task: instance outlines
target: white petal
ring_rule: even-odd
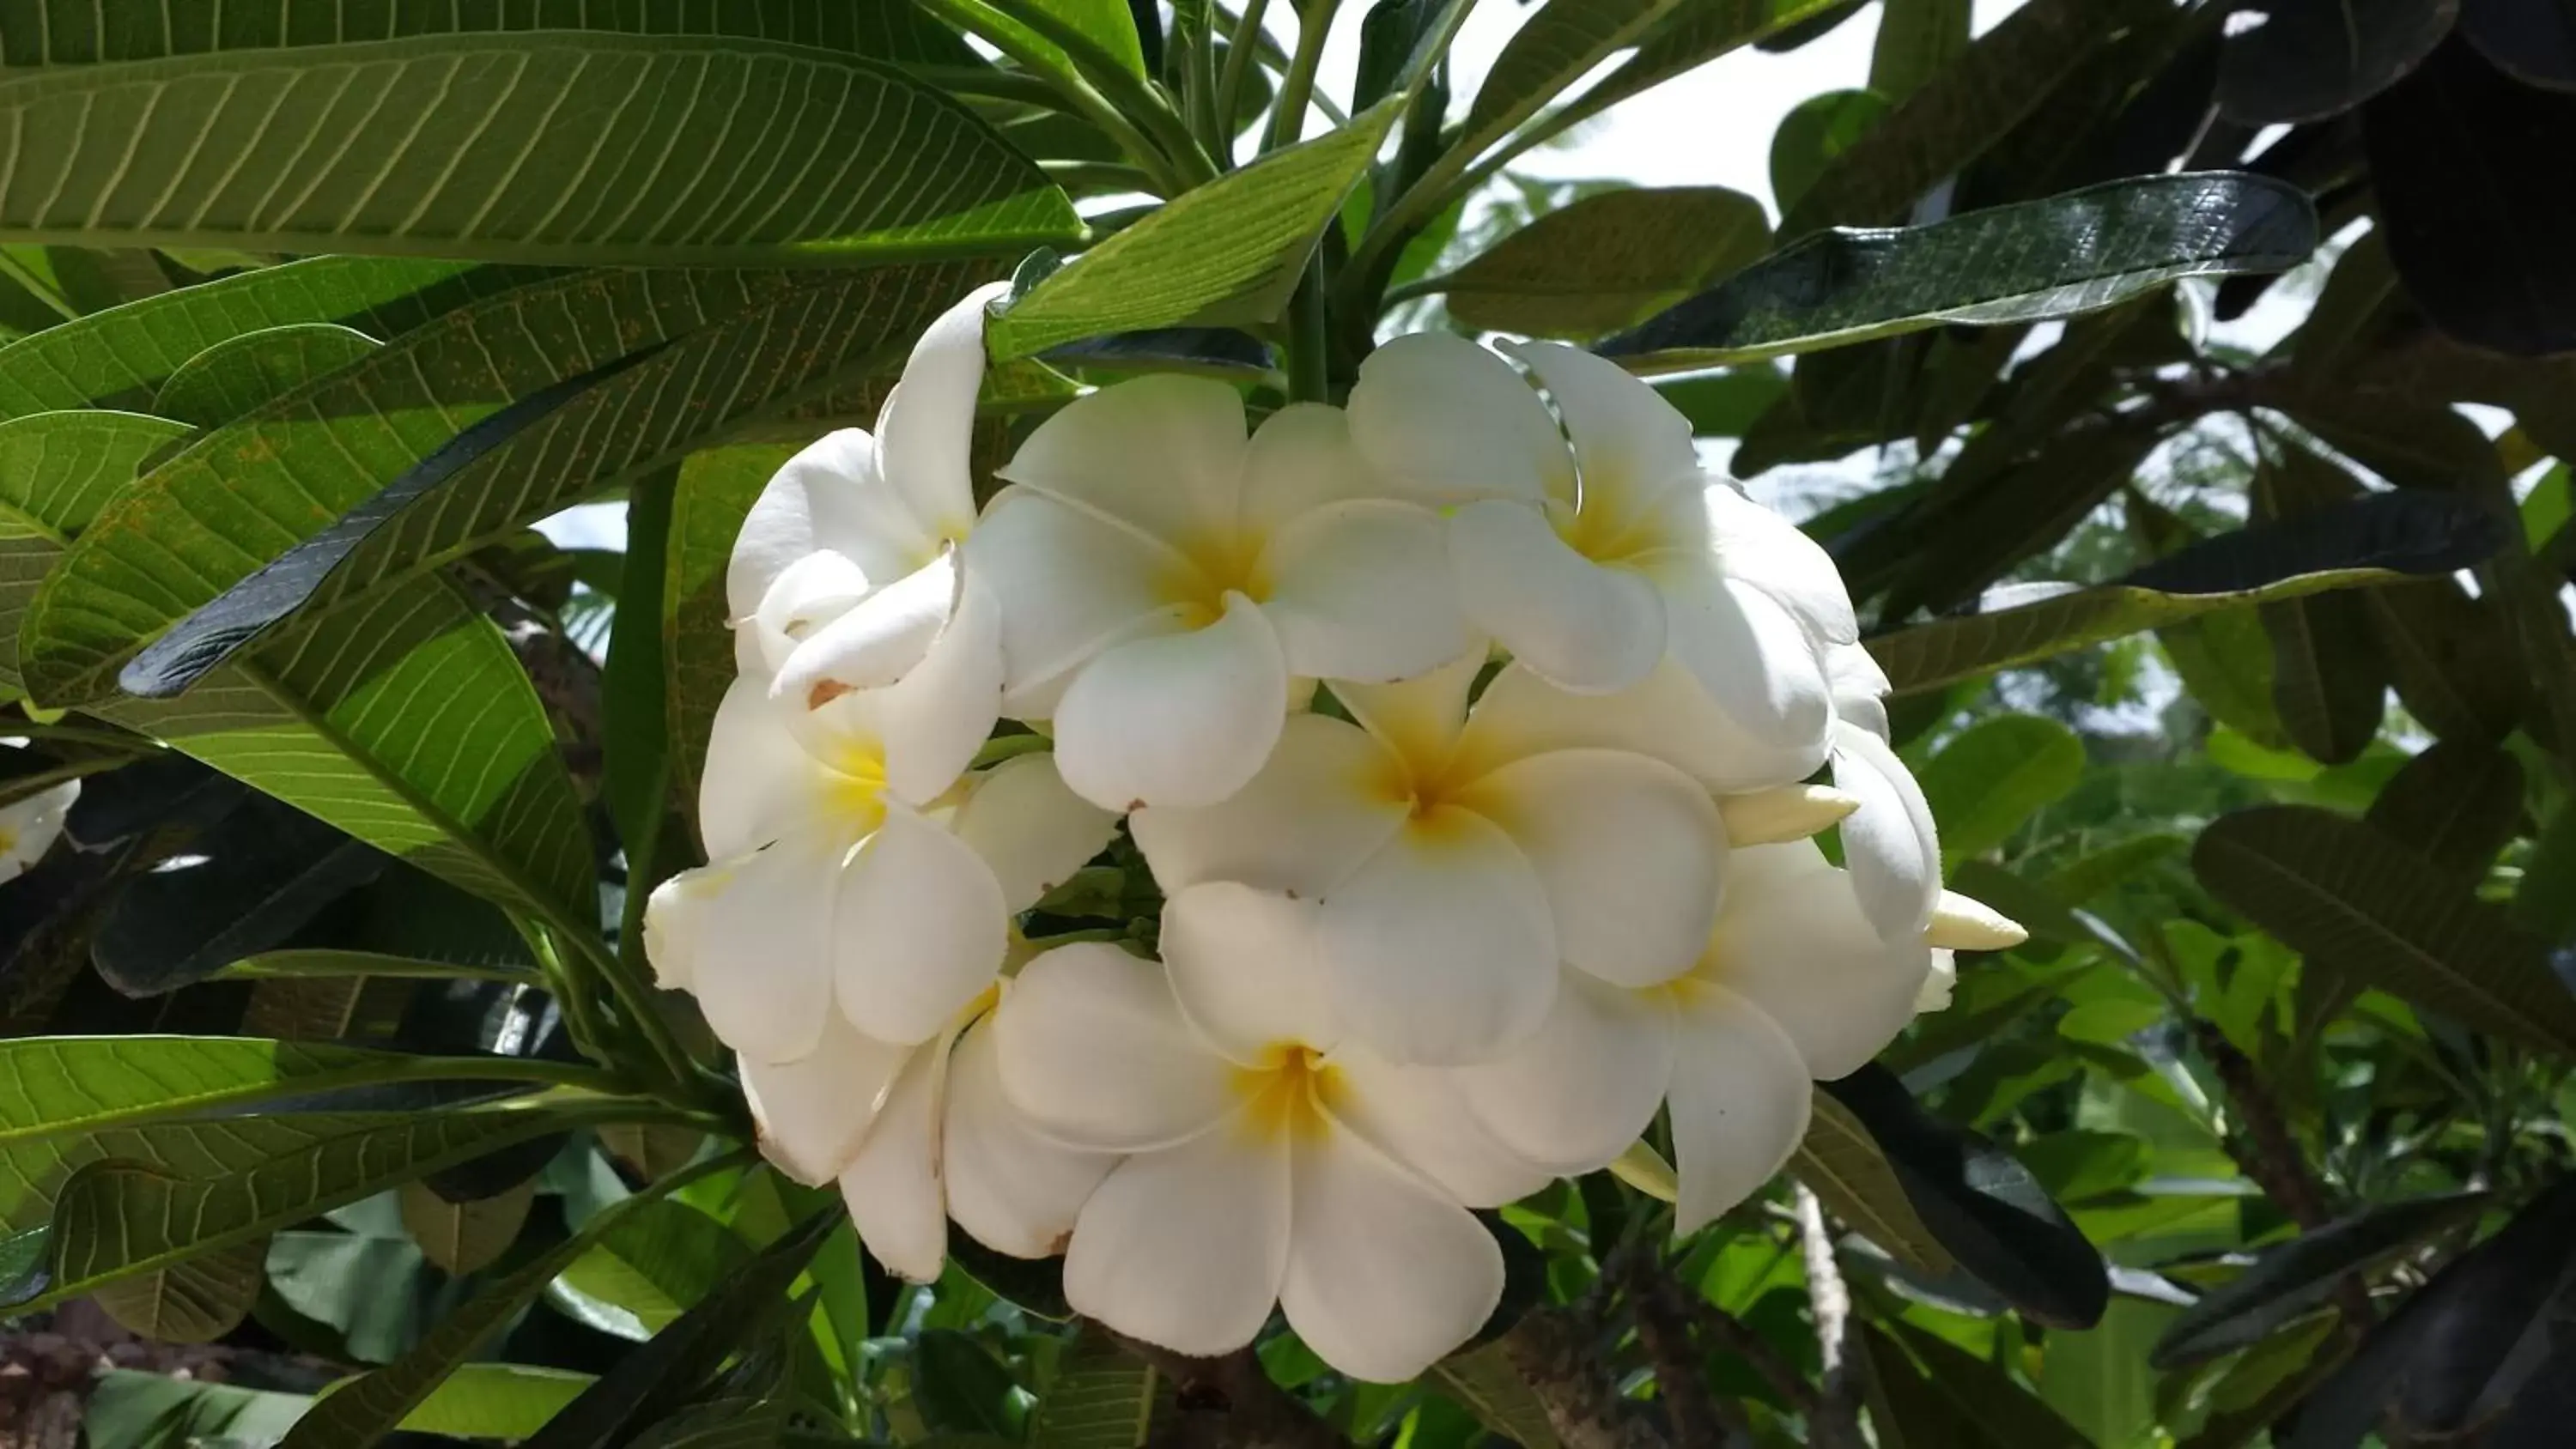
[[[1166,542],[1181,545],[1234,525],[1245,463],[1246,430],[1241,398],[1231,386],[1204,378],[1162,373],[1121,383],[1081,398],[1054,414],[1026,440],[998,476],[1125,521]]]
[[[961,775],[990,736],[999,716],[1003,670],[999,603],[981,578],[970,576],[963,583],[955,612],[932,642],[923,660],[899,681],[873,692],[887,785],[894,798],[924,805],[943,794]]]
[[[1849,593],[1834,561],[1824,548],[1782,515],[1745,497],[1737,488],[1723,481],[1710,481],[1700,493],[1700,505],[1705,511],[1713,555],[1723,576],[1760,589],[1794,617],[1818,646],[1852,646],[1858,638],[1857,620]]]
[[[1413,678],[1468,653],[1472,641],[1450,572],[1443,527],[1436,514],[1412,505],[1378,501],[1336,503],[1310,512],[1276,534],[1264,560],[1275,581],[1263,608],[1277,630],[1291,671],[1327,679],[1387,682]]]
[[[1955,990],[1957,970],[1955,956],[1950,950],[1936,949],[1932,953],[1931,968],[1916,996],[1915,1009],[1918,1014],[1946,1009],[1951,1006]]]
[[[1555,420],[1520,375],[1494,354],[1454,334],[1418,333],[1399,337],[1378,348],[1363,362],[1347,403],[1351,436],[1358,449],[1402,497],[1440,507],[1491,497],[1535,502],[1550,495],[1572,500],[1573,460]]]
[[[924,531],[936,537],[963,538],[973,523],[975,510],[969,459],[976,403],[985,367],[983,332],[987,304],[1008,292],[1008,282],[997,282],[974,290],[932,322],[915,345],[897,384],[881,408],[877,432],[884,473]]]
[[[1755,1192],[1785,1164],[1804,1135],[1810,1115],[1812,1088],[1795,1047],[1763,1013],[1718,987],[1697,992],[1678,1014],[1675,1064],[1669,1099],[1680,1186],[1674,1231],[1691,1234]]]
[[[1918,783],[1892,749],[1873,732],[1851,724],[1838,724],[1833,732],[1834,780],[1837,788],[1860,799],[1862,805],[1838,827],[1843,853],[1864,909],[1883,938],[1913,941],[1928,927],[1940,890],[1940,858],[1936,824]]]
[[[1287,672],[1276,637],[1258,608],[1240,595],[1231,595],[1221,620],[1189,633],[1119,644],[1086,665],[1061,700],[1054,717],[1057,761],[1069,787],[1101,807],[1121,812],[1147,805],[1204,806],[1230,797],[1254,777],[1279,737],[1287,710]]]
[[[1643,679],[1665,652],[1665,606],[1653,584],[1640,574],[1594,563],[1565,543],[1538,510],[1513,503],[1481,502],[1460,509],[1450,518],[1449,551],[1467,616],[1527,667],[1570,691],[1604,694],[1627,688]]]
[[[646,955],[657,985],[663,990],[694,991],[697,959],[703,947],[707,909],[730,877],[730,871],[714,868],[684,870],[657,885],[648,898],[643,924]],[[0,822],[0,831],[9,827]]]
[[[1554,1174],[1508,1149],[1472,1112],[1461,1090],[1459,1071],[1394,1065],[1354,1042],[1335,1052],[1330,1065],[1341,1074],[1341,1088],[1331,1097],[1331,1110],[1339,1120],[1397,1162],[1429,1179],[1455,1200],[1470,1207],[1493,1207],[1525,1197],[1551,1181]]]
[[[1853,644],[1830,648],[1825,655],[1827,675],[1832,687],[1836,714],[1840,719],[1870,731],[1882,740],[1890,739],[1890,728],[1883,699],[1892,687],[1883,669],[1864,646]]]
[[[909,1281],[927,1283],[939,1278],[946,1254],[946,1217],[936,1134],[947,1051],[944,1040],[912,1053],[855,1157],[838,1178],[845,1205],[866,1248],[891,1271]]]
[[[799,705],[770,699],[762,680],[738,677],[718,704],[700,780],[699,825],[708,858],[717,860],[748,853],[813,820],[817,799],[830,785],[830,775],[812,755],[797,731]]]
[[[1795,1044],[1810,1076],[1824,1081],[1844,1076],[1868,1062],[1910,1022],[1932,953],[1919,939],[1883,941],[1863,914],[1849,875],[1830,866],[1810,842],[1801,841],[1736,851],[1728,905],[1711,936],[1708,957],[1694,977],[1716,981],[1762,1010]]]
[[[1086,942],[1056,948],[1031,961],[1007,990],[993,1021],[1005,1091],[1035,1128],[1069,1145],[1106,1151],[1136,1151],[1162,1147],[1205,1131],[1234,1106],[1233,1065],[1205,1042],[1182,1014],[1161,968],[1106,943]]]
[[[997,497],[965,545],[968,575],[990,585],[1001,605],[1006,687],[1016,696],[1064,676],[1113,641],[1127,636],[1156,617],[1169,617],[1176,629],[1178,612],[1157,585],[1186,565],[1172,550],[1145,535],[1026,489],[1012,488]],[[1015,717],[1044,717],[1017,709]]]
[[[1416,777],[1433,778],[1445,770],[1465,726],[1473,684],[1487,660],[1480,651],[1461,656],[1424,675],[1388,685],[1343,681],[1334,683],[1332,691],[1356,721],[1396,755]]]
[[[1582,512],[1622,523],[1643,516],[1667,492],[1696,481],[1700,472],[1690,421],[1650,386],[1604,358],[1558,342],[1505,342],[1500,347],[1536,374],[1563,420],[1581,475]]]
[[[1129,816],[1130,830],[1165,894],[1175,894],[1198,881],[1224,879],[1316,899],[1390,838],[1409,812],[1401,790],[1402,764],[1365,731],[1343,720],[1303,713],[1289,718],[1269,759],[1249,784],[1219,804],[1196,808],[1153,806]]]
[[[1258,1334],[1276,1300],[1289,1255],[1291,1204],[1288,1149],[1280,1140],[1227,1125],[1177,1146],[1126,1159],[1105,1178],[1081,1210],[1064,1264],[1065,1297],[1075,1310],[1129,1336],[1179,1353],[1210,1358],[1242,1347]]]
[[[1797,782],[1823,764],[1827,748],[1822,738],[1787,747],[1771,747],[1752,737],[1712,703],[1693,678],[1669,658],[1632,689],[1606,696],[1579,696],[1559,689],[1517,665],[1499,674],[1479,699],[1462,747],[1466,754],[1485,767],[1549,750],[1584,747],[1612,748],[1653,756],[1675,766],[1720,795]]]
[[[705,1018],[720,1040],[742,1053],[772,1061],[794,1060],[809,1054],[823,1037],[831,1008],[834,880],[840,857],[838,843],[808,834],[790,835],[762,850],[705,868],[695,931],[698,949],[686,972]]]
[[[1115,833],[1117,817],[1079,798],[1064,784],[1051,755],[1034,753],[1014,757],[981,774],[951,824],[952,831],[983,858],[1001,885],[1006,911],[1015,915],[1030,908],[1108,846]]]
[[[1810,838],[1846,818],[1860,806],[1857,798],[1824,786],[1799,784],[1721,797],[1717,803],[1732,846],[1779,843]]]
[[[1294,403],[1269,416],[1254,433],[1247,452],[1241,513],[1242,526],[1253,536],[1265,536],[1318,507],[1359,499],[1389,497],[1388,485],[1379,480],[1353,445],[1345,412],[1319,403]]]
[[[81,782],[74,778],[0,809],[0,884],[16,877],[43,857],[60,836],[68,810],[81,794]]]
[[[773,673],[785,665],[807,639],[840,619],[866,597],[873,582],[854,561],[835,551],[808,553],[782,570],[747,617],[736,616],[743,635],[753,641],[753,661],[743,661],[738,647],[738,662]]]
[[[1488,775],[1474,787],[1478,808],[1499,823],[1535,868],[1546,890],[1561,961],[1620,985],[1640,988],[1678,976],[1700,957],[1717,914],[1728,841],[1717,809],[1706,790],[1674,767],[1638,754],[1606,750],[1569,750],[1529,757]]]
[[[922,529],[879,475],[877,442],[864,430],[842,429],[826,435],[791,457],[772,478],[745,518],[727,568],[728,611],[737,620],[751,617],[778,577],[797,561],[820,551],[844,555],[871,579],[891,579],[909,571],[934,552],[938,540]]]
[[[1352,1131],[1325,1131],[1296,1144],[1291,1247],[1279,1298],[1291,1326],[1317,1355],[1349,1377],[1388,1384],[1409,1381],[1469,1339],[1499,1303],[1505,1273],[1499,1246],[1470,1213],[1388,1159]]]
[[[1543,884],[1525,857],[1495,825],[1460,808],[1446,806],[1410,823],[1325,898],[1319,928],[1343,1028],[1397,1062],[1452,1065],[1489,1058],[1534,1033],[1552,1003],[1558,981],[1557,949]]]
[[[1554,1009],[1535,1037],[1495,1061],[1460,1069],[1455,1075],[1469,1110],[1499,1142],[1528,1160],[1569,1177],[1596,1170],[1620,1155],[1650,1124],[1668,1088],[1674,1051],[1670,1013],[1656,998],[1618,988],[1579,972],[1566,972]]]
[[[770,1063],[748,1055],[739,1059],[742,1082],[763,1155],[791,1179],[813,1187],[830,1182],[850,1165],[898,1075],[919,1049],[879,1042],[832,1018],[815,1050],[792,1062]]]
[[[1212,881],[1193,886],[1169,898],[1163,914],[1160,939],[1173,990],[1184,1015],[1216,1048],[1247,1068],[1268,1065],[1281,1045],[1328,1051],[1338,1039],[1327,981],[1317,954],[1315,905],[1228,881]]]
[[[1009,1103],[1002,1089],[997,1039],[988,1021],[969,1029],[951,1050],[946,1085],[943,1164],[948,1211],[960,1227],[986,1247],[1015,1257],[1040,1258],[1062,1252],[1084,1203],[1118,1159],[1113,1155],[1066,1148],[1039,1135]]]
[[[1777,601],[1751,586],[1702,572],[1691,575],[1667,574],[1659,582],[1668,613],[1673,656],[1695,677],[1717,707],[1758,740],[1776,747],[1795,748],[1823,741],[1832,719],[1832,702],[1818,647]]]
[[[858,849],[840,877],[834,941],[835,992],[841,1011],[860,1031],[898,1043],[927,1041],[992,981],[1003,962],[1009,923],[1000,886],[980,856],[956,836],[900,809]]]
[[[956,609],[959,575],[954,551],[943,551],[932,563],[868,595],[803,637],[778,665],[771,693],[801,702],[826,681],[848,688],[874,688],[896,682],[919,664]]]

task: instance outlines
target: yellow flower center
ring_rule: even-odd
[[[4,827],[0,827],[0,856],[8,855],[16,849],[18,842],[18,837],[14,832]]]
[[[1282,1042],[1266,1047],[1259,1066],[1238,1068],[1233,1075],[1233,1088],[1245,1104],[1244,1121],[1260,1140],[1314,1140],[1329,1127],[1326,1113],[1343,1090],[1342,1073],[1324,1060],[1322,1054],[1302,1044]]]
[[[1631,567],[1639,556],[1668,545],[1651,515],[1618,518],[1622,510],[1613,506],[1609,498],[1587,497],[1585,505],[1571,506],[1552,501],[1545,508],[1552,528],[1565,543],[1584,558],[1607,567]]]
[[[871,741],[851,741],[839,748],[836,757],[826,762],[830,777],[825,786],[825,808],[832,818],[846,823],[856,837],[871,834],[882,824],[886,813],[884,798],[886,779],[882,747]]]
[[[1175,548],[1182,558],[1158,584],[1158,594],[1183,609],[1187,627],[1202,628],[1223,616],[1227,593],[1241,593],[1256,603],[1268,600],[1274,587],[1264,561],[1266,540],[1234,532],[1209,532],[1180,540]]]

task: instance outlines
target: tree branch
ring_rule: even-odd
[[[1606,1353],[1597,1347],[1597,1335],[1585,1316],[1567,1308],[1534,1309],[1500,1340],[1515,1370],[1538,1398],[1565,1449],[1674,1449],[1639,1406],[1621,1396]]]
[[[1170,1431],[1156,1436],[1151,1449],[1348,1449],[1348,1441],[1308,1407],[1271,1381],[1255,1353],[1249,1347],[1219,1358],[1200,1358],[1182,1354],[1123,1335],[1116,1336],[1126,1351],[1174,1379],[1179,1416]]]
[[[1627,1278],[1639,1342],[1652,1366],[1658,1397],[1664,1405],[1675,1449],[1721,1449],[1734,1434],[1750,1435],[1751,1425],[1733,1405],[1723,1404],[1708,1389],[1701,1352],[1691,1336],[1690,1298],[1658,1261],[1640,1257]]]
[[[2255,1064],[2209,1019],[2192,1020],[2193,1040],[2223,1085],[2243,1134],[2226,1134],[2223,1145],[2248,1178],[2305,1233],[2332,1221],[2333,1210],[2271,1091]],[[2364,1280],[2349,1274],[2338,1283],[2334,1299],[2350,1325],[2359,1330],[2377,1319]]]

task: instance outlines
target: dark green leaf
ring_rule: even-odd
[[[1723,187],[1616,189],[1592,194],[1540,217],[1448,275],[1421,284],[1420,290],[1446,292],[1450,315],[1473,327],[1555,337],[1587,338],[1628,326],[1761,256],[1769,244],[1768,220],[1758,200]]]
[[[914,1342],[915,1395],[933,1429],[963,1435],[989,1434],[1006,1440],[1018,1437],[1010,1402],[1014,1384],[1009,1371],[972,1337],[954,1329],[925,1329]]]
[[[1128,372],[1181,371],[1224,378],[1259,381],[1278,371],[1279,363],[1271,348],[1258,338],[1236,329],[1189,327],[1107,335],[1050,349],[1041,360],[1054,366]]]
[[[237,51],[17,74],[0,84],[12,163],[0,185],[0,236],[91,245],[209,246],[568,263],[651,265],[834,264],[1011,251],[1072,238],[1079,223],[1065,197],[961,105],[889,68],[847,55],[748,39],[545,34],[431,36],[303,49]],[[729,115],[729,125],[703,125],[701,107]]]
[[[2363,111],[2372,178],[2388,249],[2409,295],[2437,327],[2471,345],[2526,358],[2576,350],[2576,280],[2561,263],[2576,240],[2576,202],[2559,187],[2520,185],[2513,157],[2562,153],[2576,146],[2576,95],[2527,86],[2500,72],[2464,39],[2454,37]]]
[[[201,428],[212,428],[259,408],[289,390],[359,360],[381,345],[367,334],[333,323],[298,323],[245,334],[219,342],[187,361],[163,383],[152,404],[152,412]]]
[[[2082,741],[2064,724],[2036,715],[2005,715],[1983,720],[1944,744],[1917,774],[1939,826],[1944,859],[1954,862],[1998,848],[2038,812],[2069,794],[2084,776],[2085,756]]]
[[[1821,93],[1801,103],[1784,116],[1770,143],[1769,170],[1775,200],[1784,212],[1794,210],[1799,199],[1825,174],[1832,162],[1887,116],[1893,102],[1878,90],[1845,90]],[[1882,37],[1889,33],[1883,22]]]
[[[2299,749],[2326,764],[2343,764],[2357,758],[2377,735],[2389,683],[2385,658],[2373,645],[2366,606],[2351,594],[2323,593],[2261,604],[2259,613],[2273,650],[2273,703],[2284,732]],[[2285,446],[2261,459],[2253,481],[2252,517],[2257,526],[2338,513],[2363,495],[2361,485],[2337,467],[2304,448]]]
[[[2033,1320],[2056,1327],[2081,1328],[2098,1321],[2108,1301],[2108,1276],[2100,1255],[2017,1160],[1976,1134],[1943,1122],[1929,1115],[1890,1071],[1874,1065],[1822,1086],[1857,1118],[1884,1152],[1923,1224],[1961,1266]]]
[[[2120,582],[2136,587],[2186,594],[2211,594],[2247,590],[2330,570],[2392,570],[2420,576],[2439,576],[2483,562],[2501,546],[2504,533],[2493,517],[2467,497],[2408,492],[2371,495],[2283,522],[2222,534],[2135,570]]]
[[[1700,295],[1603,344],[1599,350],[1651,370],[1678,370],[1809,350],[1950,323],[1997,325],[2073,315],[2106,308],[2186,276],[2282,270],[2304,260],[2317,243],[2317,219],[2304,194],[2276,182],[2236,173],[2186,173],[2106,183],[2038,201],[1976,211],[1928,226],[1879,230],[1835,229],[1802,239]]]
[[[786,1233],[717,1285],[714,1291],[647,1344],[627,1354],[595,1385],[527,1442],[527,1449],[621,1449],[642,1427],[656,1423],[695,1396],[730,1354],[746,1353],[776,1328],[789,1300],[788,1289],[841,1216],[837,1202]]]
[[[1835,1098],[1819,1090],[1814,1092],[1809,1127],[1786,1170],[1815,1193],[1829,1212],[1913,1270],[1935,1278],[1955,1271],[1958,1265],[1917,1215],[1890,1163],[1858,1119]]]
[[[495,1196],[460,1202],[447,1200],[425,1182],[405,1183],[398,1192],[403,1223],[426,1259],[452,1276],[478,1272],[496,1261],[516,1240],[533,1204],[537,1183],[532,1177]]]
[[[380,875],[390,861],[383,853],[292,807],[252,796],[192,838],[187,852],[131,883],[109,907],[92,940],[92,957],[103,978],[130,997],[162,995],[205,980],[234,962],[280,946],[330,904]]]
[[[2317,120],[2345,112],[2396,83],[2425,60],[2450,31],[2460,9],[2459,0],[2249,0],[2238,9],[2261,14],[2261,24],[2234,26],[2222,54],[2218,95],[2227,118],[2249,126]]]
[[[142,698],[163,699],[180,694],[310,602],[335,569],[410,506],[541,423],[576,398],[644,362],[668,344],[657,344],[539,389],[472,423],[317,533],[292,546],[171,626],[126,663],[117,677],[120,689]],[[173,382],[187,380],[185,369]]]
[[[2462,0],[2460,31],[2491,63],[2527,84],[2565,90],[2576,89],[2576,14],[2561,0]]]
[[[2548,1050],[2576,1052],[2576,999],[2549,969],[2544,944],[2425,859],[2365,824],[2311,806],[2269,806],[2225,815],[2204,830],[2193,852],[2194,871],[2213,894],[2300,953],[2326,960],[2418,1005],[2456,1018],[2466,1025]]]
[[[1376,0],[1361,22],[1359,55],[1351,102],[1353,109],[1363,112],[1400,88],[1421,43],[1435,32],[1435,23],[1443,6],[1443,0]]]
[[[2442,740],[2420,752],[2384,785],[2364,818],[2395,841],[2473,886],[2483,881],[2492,862],[2518,832],[2523,813],[2524,773],[2513,755],[2496,746],[2468,740]]]
[[[1868,1352],[1875,1408],[1884,1408],[1889,1449],[2087,1449],[2088,1440],[2038,1397],[2012,1379],[2005,1370],[1931,1334],[1898,1320],[1882,1327],[1865,1325],[1859,1330]]]
[[[1869,89],[1891,100],[1901,100],[1932,78],[1969,47],[1973,6],[1969,0],[1888,0],[1883,7],[1869,74]],[[1784,208],[1792,204],[1785,195],[1780,199]]]
[[[83,1440],[92,1449],[194,1449],[198,1447],[272,1444],[305,1410],[310,1401],[299,1395],[182,1379],[148,1371],[117,1369],[102,1375],[91,1389],[87,1414],[80,1423]]]
[[[2491,599],[2471,597],[2453,580],[2439,579],[2404,586],[2372,589],[2360,595],[2400,700],[2415,719],[2446,740],[2489,741],[2504,738],[2522,720],[2530,702],[2531,682],[2514,651],[2510,634]]]
[[[2576,806],[2562,806],[2541,832],[2525,862],[2523,879],[2512,903],[2511,919],[2525,930],[2554,945],[2576,944]]]
[[[1238,324],[1273,320],[1283,309],[1318,239],[1360,178],[1396,115],[1392,101],[1354,118],[1350,125],[1278,152],[1185,194],[1097,246],[1028,291],[988,327],[988,347],[996,360],[1023,357],[1090,336],[1183,324]]]
[[[1546,0],[1509,38],[1475,95],[1456,144],[1471,155],[1483,151],[1604,60],[1627,47],[1673,10],[1676,0]]]
[[[2296,1319],[2329,1304],[2338,1283],[2475,1219],[2487,1203],[2487,1195],[2473,1192],[2376,1205],[2263,1250],[2241,1275],[2212,1290],[2171,1322],[2157,1342],[2151,1358],[2155,1366],[2168,1370],[2256,1344]]]

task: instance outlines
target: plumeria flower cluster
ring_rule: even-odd
[[[1663,1120],[1678,1163],[1677,1229],[1693,1232],[1764,1185],[1805,1133],[1812,1081],[1852,1072],[1948,990],[1951,951],[2012,945],[2020,928],[1942,887],[1930,810],[1889,744],[1884,692],[1831,559],[1791,525],[1700,468],[1687,422],[1650,388],[1584,351],[1535,342],[1495,352],[1453,335],[1402,337],[1367,361],[1345,407],[1293,403],[1252,424],[1236,389],[1198,377],[1152,376],[1087,394],[1040,425],[998,473],[1005,486],[978,511],[967,460],[988,288],[929,330],[870,433],[837,432],[790,461],[751,511],[729,575],[741,674],[717,717],[699,809],[710,863],[655,892],[647,942],[664,984],[693,991],[740,1066],[770,1159],[805,1182],[837,1181],[870,1250],[916,1280],[941,1271],[949,1222],[994,1252],[1063,1257],[1067,1301],[1125,1335],[1205,1356],[1251,1343],[1275,1310],[1328,1363],[1363,1380],[1407,1380],[1472,1336],[1500,1300],[1503,1256],[1476,1213],[1618,1160]],[[1108,846],[1123,824],[1162,899],[1157,928],[1113,940],[1023,941],[1024,912]]]

